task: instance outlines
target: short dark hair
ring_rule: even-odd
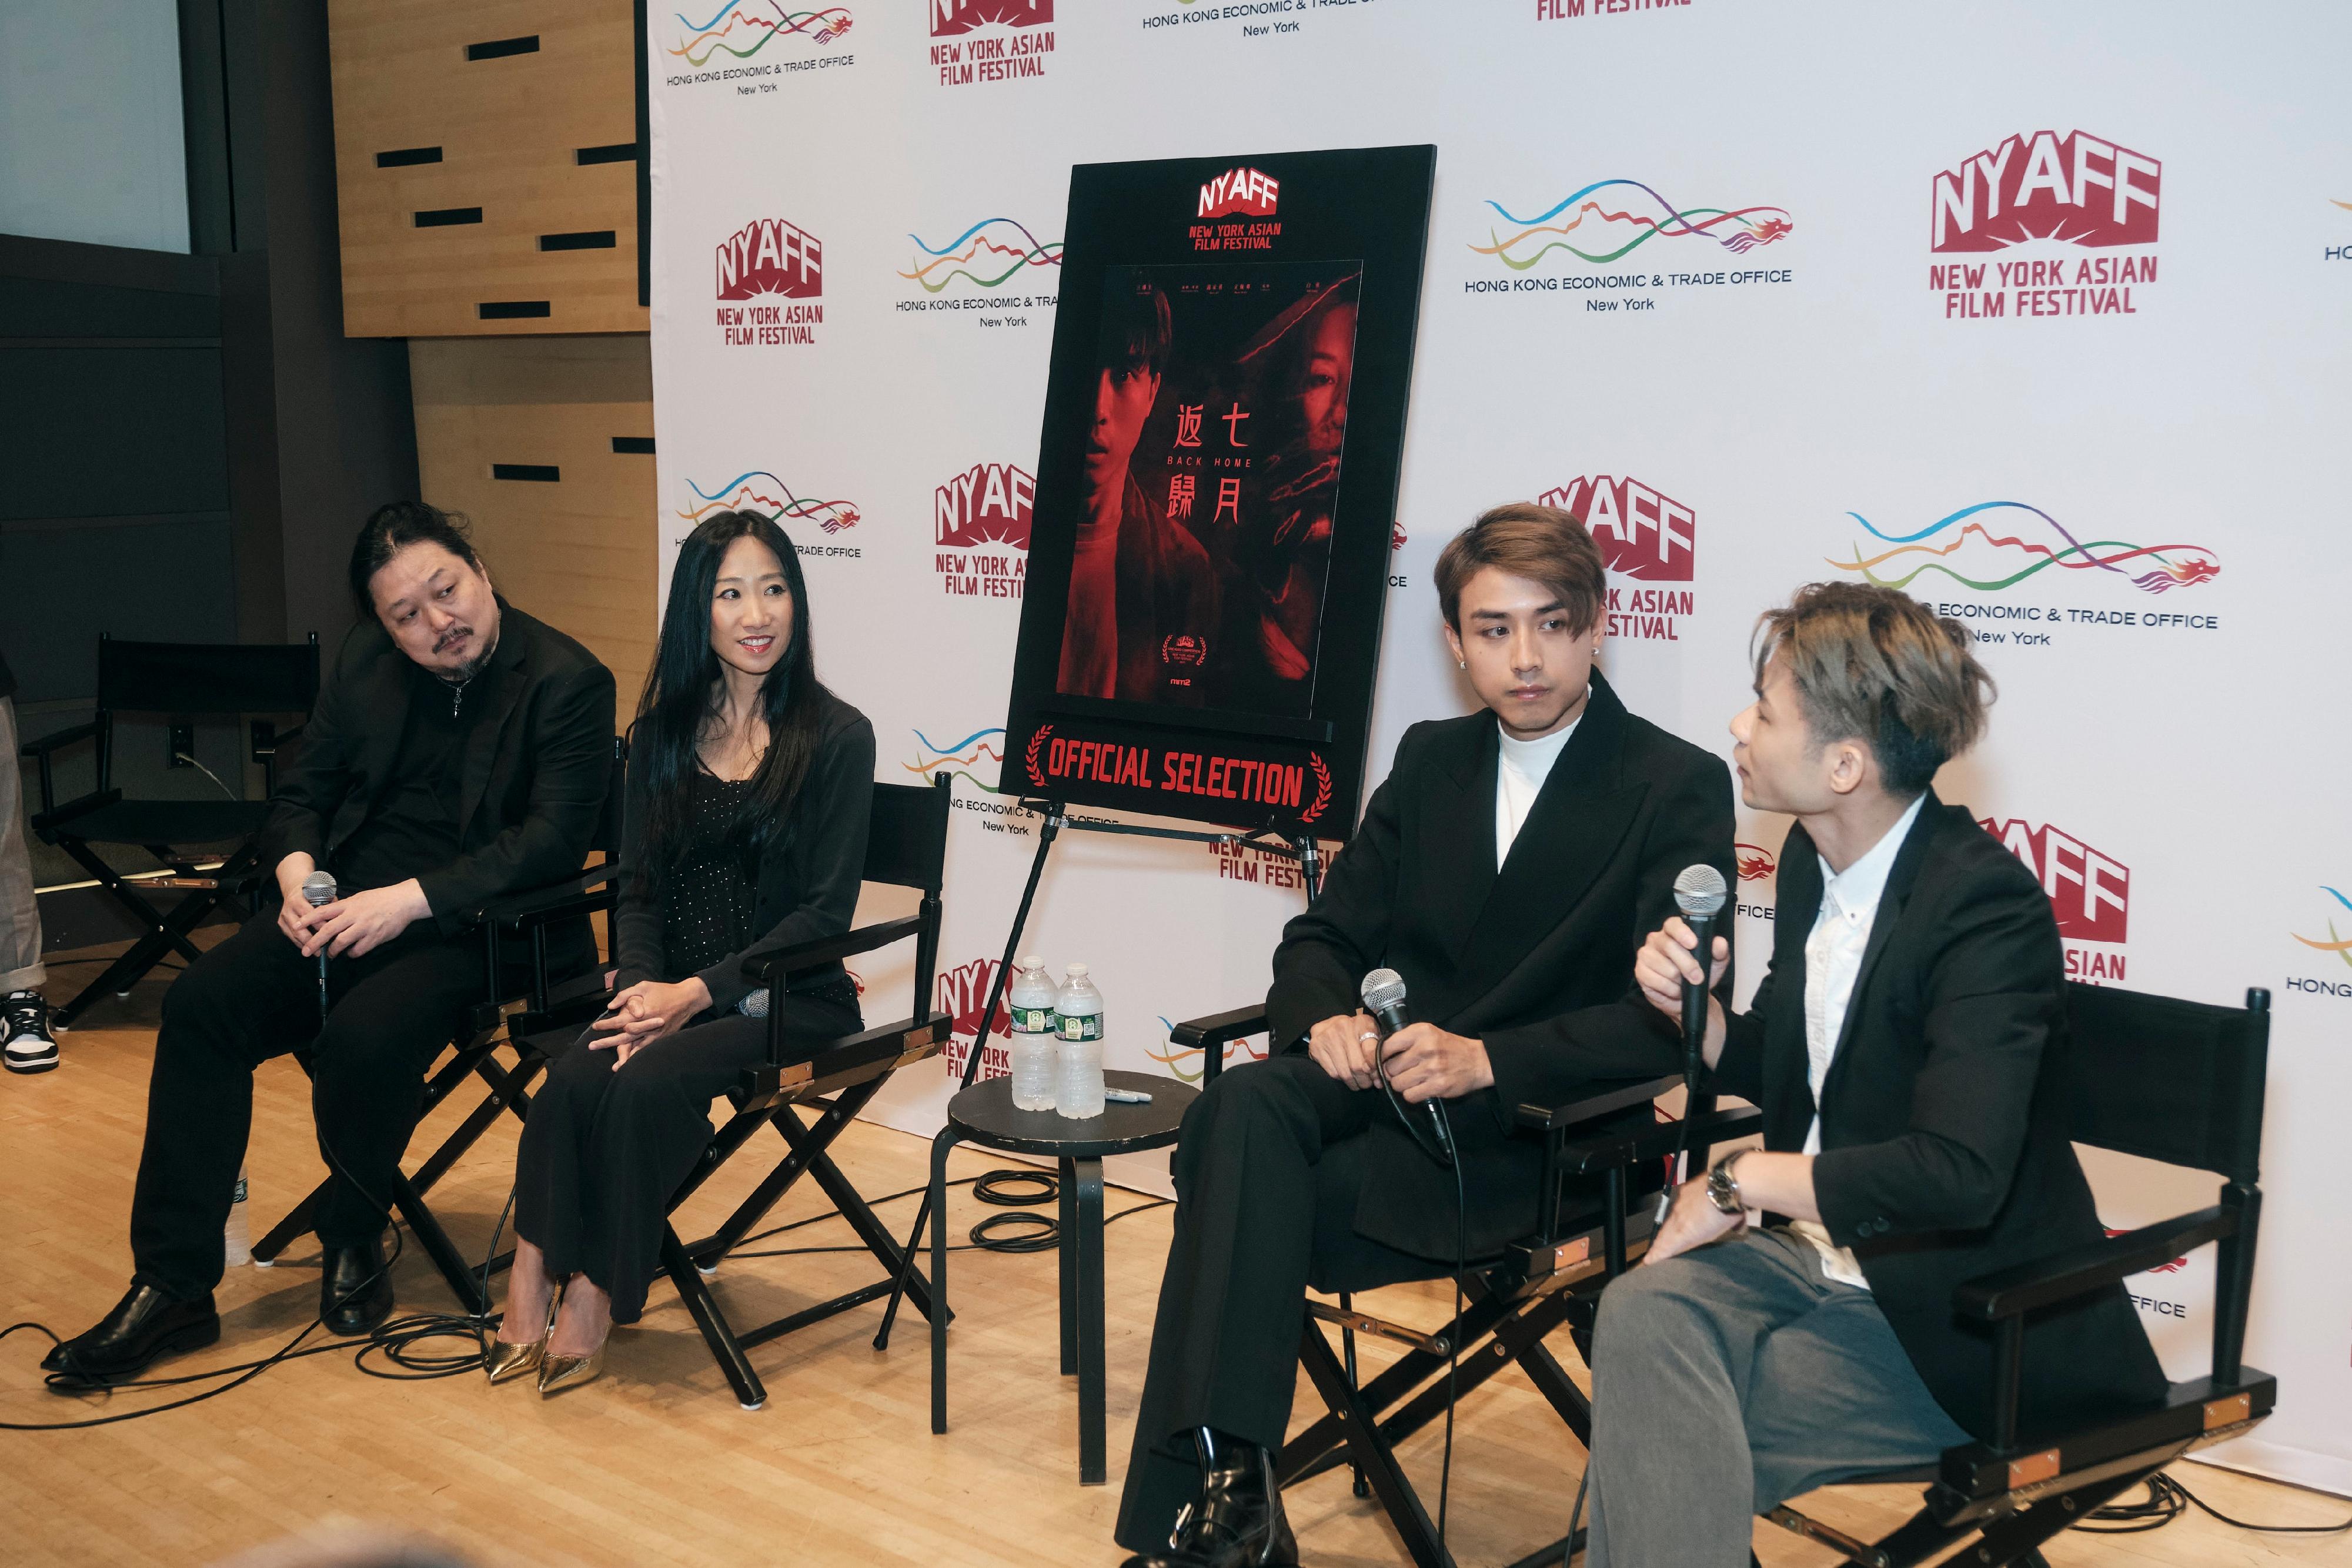
[[[354,542],[349,566],[349,580],[354,603],[362,622],[377,616],[372,588],[373,577],[402,549],[415,543],[436,543],[478,571],[482,564],[469,539],[470,524],[463,514],[446,511],[420,501],[398,501],[380,507],[366,520]]]
[[[1565,510],[1532,503],[1511,503],[1490,508],[1444,547],[1435,567],[1435,580],[1444,620],[1460,632],[1460,596],[1466,584],[1479,570],[1491,567],[1554,589],[1569,614],[1574,634],[1581,635],[1598,625],[1606,602],[1606,570],[1598,549],[1582,523]]]
[[[1172,311],[1165,293],[1155,285],[1139,284],[1114,295],[1105,310],[1098,344],[1098,365],[1102,368],[1142,369],[1157,378],[1164,374],[1172,343]]]
[[[1958,620],[1938,616],[1900,591],[1879,584],[1818,582],[1799,589],[1788,606],[1767,612],[1759,620],[1751,653],[1759,690],[1767,665],[1777,653],[1788,669],[1816,747],[1849,737],[1865,740],[1878,762],[1882,784],[1890,794],[1908,798],[1926,790],[1943,763],[1965,751],[1981,737],[1997,687],[1970,649],[1971,634]]]

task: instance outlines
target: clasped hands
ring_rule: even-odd
[[[603,1036],[589,1041],[591,1049],[614,1051],[615,1071],[635,1053],[678,1030],[690,1019],[711,1007],[712,999],[706,983],[697,975],[677,984],[641,980],[615,993],[605,1012],[592,1022],[591,1029]]]
[[[415,922],[433,915],[419,882],[413,878],[388,887],[356,892],[313,908],[302,893],[302,883],[316,867],[310,855],[289,855],[280,863],[277,873],[281,893],[278,928],[305,956],[361,956],[391,940]]]
[[[1379,1063],[1384,1060],[1387,1081],[1393,1091],[1408,1103],[1456,1098],[1494,1084],[1492,1065],[1483,1041],[1453,1034],[1429,1023],[1413,1023],[1382,1040],[1375,1019],[1360,1011],[1326,1019],[1313,1027],[1308,1037],[1308,1054],[1333,1078],[1357,1090],[1373,1087],[1380,1080]]]

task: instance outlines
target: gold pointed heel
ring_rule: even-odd
[[[606,1346],[601,1343],[594,1352],[585,1357],[548,1354],[542,1358],[537,1385],[540,1395],[543,1398],[592,1381],[600,1375],[604,1368]]]
[[[560,1288],[551,1297],[546,1327],[536,1341],[525,1344],[494,1340],[485,1352],[484,1365],[489,1384],[493,1385],[524,1376],[541,1368],[553,1329],[562,1294]]]

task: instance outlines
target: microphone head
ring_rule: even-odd
[[[1367,1011],[1376,1015],[1390,1008],[1401,1005],[1406,1000],[1407,988],[1401,976],[1391,968],[1382,967],[1370,972],[1363,977],[1360,988],[1360,998]]]
[[[1710,918],[1720,911],[1727,899],[1727,885],[1722,873],[1713,865],[1699,862],[1687,867],[1677,876],[1674,887],[1675,901],[1683,915],[1690,919]]]
[[[304,897],[313,907],[321,907],[335,901],[337,888],[336,881],[332,874],[318,869],[305,878],[301,889]]]

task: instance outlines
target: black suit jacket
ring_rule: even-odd
[[[2032,875],[1961,808],[1946,807],[1930,792],[1893,862],[1821,1099],[1822,1146],[1812,1172],[1822,1222],[1836,1243],[1853,1249],[1881,1308],[1937,1403],[1979,1438],[1991,1436],[1992,1336],[1952,1315],[1952,1289],[1969,1279],[2103,1238],[2089,1188],[2066,1135],[2060,1073],[2042,1070],[2064,1047],[2063,954],[2049,902]],[[1824,894],[1819,854],[1804,828],[1791,827],[1780,854],[1773,960],[1747,1012],[1730,1019],[1716,1082],[1763,1109],[1768,1149],[1801,1152],[1815,1110],[1807,1075],[1805,946]],[[2121,1284],[2030,1321],[2021,1416],[2027,1429],[2046,1429],[2108,1400],[2160,1398],[2165,1380]]]
[[[823,697],[817,748],[787,821],[768,833],[758,865],[753,925],[762,934],[742,950],[724,956],[699,973],[711,995],[714,1012],[730,1010],[756,986],[744,974],[744,965],[798,943],[847,932],[856,913],[869,834],[876,744],[870,723],[861,712],[827,691]],[[642,880],[632,874],[617,904],[617,988],[653,978],[674,983],[688,977],[666,973],[661,901]],[[624,805],[624,863],[638,867],[653,795],[644,769],[632,762]],[[792,988],[803,990],[845,972],[838,962],[826,970],[796,977]]]
[[[1733,821],[1729,773],[1722,760],[1630,714],[1597,670],[1586,713],[1555,764],[1498,873],[1494,835],[1499,731],[1491,713],[1420,724],[1408,730],[1353,839],[1335,859],[1319,901],[1286,925],[1267,1002],[1275,1041],[1297,1049],[1315,1022],[1357,1011],[1362,975],[1381,966],[1396,969],[1408,985],[1410,1016],[1485,1042],[1496,1082],[1449,1106],[1462,1174],[1471,1255],[1490,1254],[1532,1228],[1541,1149],[1510,1132],[1516,1106],[1564,1104],[1600,1083],[1675,1071],[1681,1061],[1677,1030],[1652,1009],[1619,1005],[1633,993],[1632,960],[1643,939],[1673,912],[1672,883],[1685,867],[1704,861],[1731,879]],[[1387,1145],[1370,1161],[1354,1227],[1367,1238],[1430,1259],[1451,1260],[1455,1248],[1455,1182],[1386,1116],[1369,1134]]]
[[[612,674],[578,643],[501,601],[499,644],[479,677],[488,716],[472,732],[464,763],[457,858],[417,876],[439,930],[453,936],[476,921],[489,900],[554,881],[580,870],[587,856],[607,789],[614,746],[614,682]],[[408,660],[380,624],[370,619],[348,635],[307,723],[294,763],[278,783],[263,840],[262,863],[268,868],[298,850],[324,863],[367,819],[391,777],[403,738],[411,691]]]

